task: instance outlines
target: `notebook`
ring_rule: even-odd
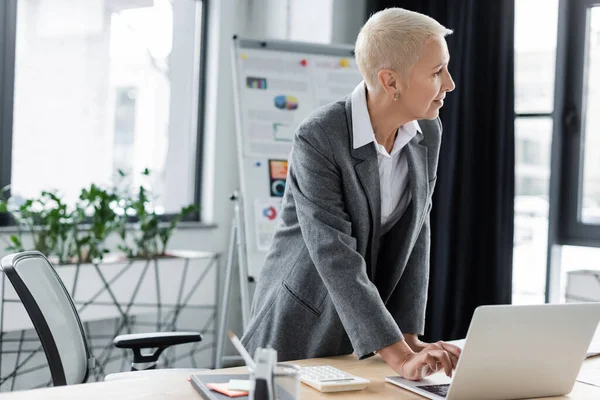
[[[195,389],[199,392],[203,399],[208,400],[241,400],[248,399],[248,396],[241,396],[233,398],[212,390],[205,385],[209,383],[228,383],[231,379],[248,380],[250,375],[244,374],[227,375],[209,374],[195,374],[190,376],[190,381]],[[281,390],[280,391],[278,400],[295,400],[291,394],[285,391]]]

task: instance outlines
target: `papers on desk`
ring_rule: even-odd
[[[208,400],[228,400],[232,398],[228,383],[233,380],[248,380],[249,376],[246,374],[233,374],[229,375],[213,374],[203,374],[194,374],[190,376],[190,381],[193,387],[199,392],[203,399]],[[246,399],[248,398],[247,394],[234,393],[234,395],[241,397],[234,397],[237,399]]]
[[[248,399],[247,395],[234,394],[241,397],[232,397],[220,391],[221,388],[225,391],[231,391],[229,385],[239,388],[245,384],[240,381],[248,381],[250,378],[248,374],[224,374],[199,373],[190,376],[190,382],[203,399],[208,400],[229,400],[233,399],[237,400]],[[279,400],[295,400],[294,396],[285,390],[281,390]],[[216,388],[220,390],[214,390],[209,387],[209,385]]]
[[[600,343],[596,342],[593,342],[590,346],[587,353],[586,354],[586,358],[589,358],[600,354]],[[462,349],[464,348],[465,340],[467,339],[461,339],[459,340],[447,341],[447,343],[453,344],[457,346]]]
[[[593,342],[590,346],[587,353],[586,354],[586,358],[592,357],[600,354],[600,343],[596,342]]]
[[[581,370],[577,377],[577,381],[587,384],[600,387],[600,369],[584,369],[586,370]]]
[[[207,387],[212,390],[225,395],[229,397],[235,397],[248,396],[249,392],[247,391],[243,391],[235,390],[231,389],[228,383],[206,383]]]

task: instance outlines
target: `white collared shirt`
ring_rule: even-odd
[[[382,235],[389,231],[405,212],[411,200],[411,196],[408,183],[408,164],[404,148],[420,129],[417,121],[412,121],[401,126],[398,130],[391,153],[388,153],[384,146],[377,143],[371,123],[367,105],[365,83],[361,82],[354,90],[351,97],[352,111],[353,146],[355,150],[369,143],[373,142],[377,152],[379,172],[381,197],[381,219]]]

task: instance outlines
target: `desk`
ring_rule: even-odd
[[[78,399],[93,400],[117,399],[154,400],[189,400],[202,399],[186,379],[186,375],[174,374],[168,377],[149,379],[144,378],[119,381],[83,384],[63,387],[38,389],[29,391],[7,393],[0,396],[1,400],[33,400],[37,399],[52,400]],[[420,400],[424,398],[383,381],[386,375],[392,375],[393,371],[378,356],[366,360],[358,361],[352,356],[339,356],[339,357],[305,360],[296,363],[300,365],[331,365],[351,373],[371,380],[370,386],[361,391],[324,394],[302,384],[301,400],[339,399]],[[600,400],[600,388],[576,382],[574,390],[567,396],[548,398],[543,399]],[[585,362],[583,368],[588,369],[596,369],[600,372],[600,355]],[[232,368],[212,371],[210,373],[244,373],[246,368]]]

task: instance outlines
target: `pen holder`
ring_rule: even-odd
[[[279,363],[274,366],[273,371],[273,378],[271,383],[273,390],[273,399],[264,396],[265,391],[259,389],[255,386],[257,383],[256,377],[253,370],[249,370],[249,375],[251,382],[252,388],[249,399],[251,400],[296,400],[300,399],[300,376],[301,372],[299,366],[293,364]],[[264,383],[259,381],[259,385],[269,385],[269,383]]]

